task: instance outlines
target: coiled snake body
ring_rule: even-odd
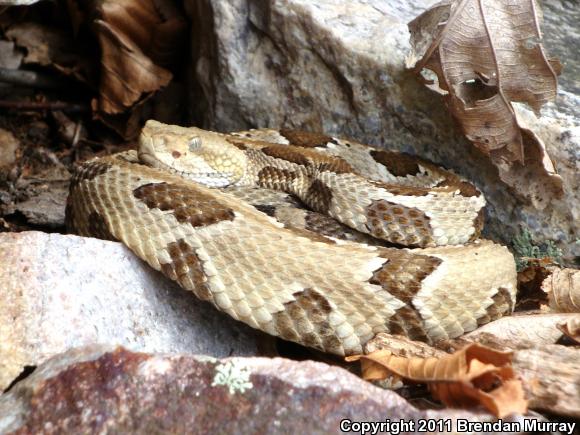
[[[84,162],[74,174],[67,206],[67,226],[80,235],[121,241],[149,265],[231,316],[265,332],[340,356],[361,352],[364,344],[378,332],[400,334],[430,343],[460,335],[512,310],[515,297],[515,267],[513,257],[505,247],[478,238],[485,199],[475,187],[449,172],[421,159],[323,135],[286,130],[257,130],[228,134],[171,126],[149,120],[142,132],[139,152],[128,152]],[[296,197],[314,211],[295,209]],[[386,242],[415,249],[385,247]]]

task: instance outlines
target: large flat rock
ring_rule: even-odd
[[[299,362],[278,358],[230,358],[223,360],[210,360],[192,355],[152,355],[124,350],[93,347],[71,351],[50,360],[0,398],[0,434],[15,432],[20,434],[57,433],[92,434],[96,433],[127,434],[173,433],[178,434],[319,434],[340,433],[341,421],[345,430],[354,429],[353,433],[362,433],[355,428],[358,422],[395,422],[390,428],[391,433],[418,432],[420,419],[435,419],[442,429],[455,428],[459,418],[465,422],[494,421],[494,417],[486,413],[457,410],[419,410],[394,392],[381,389],[357,377],[343,369],[316,362]],[[525,417],[513,415],[503,421],[522,421]],[[385,425],[379,433],[388,433],[389,427]],[[367,427],[365,433],[377,433]]]
[[[219,357],[234,355],[257,355],[259,339],[264,339],[265,335],[229,318],[208,304],[200,301],[146,265],[121,244],[89,238],[32,232],[0,234],[0,391],[4,388],[27,366],[37,365],[51,356],[71,348],[93,343],[119,344],[134,350],[153,352],[188,352]]]

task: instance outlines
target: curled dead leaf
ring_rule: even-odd
[[[580,345],[580,316],[575,316],[567,321],[567,322],[559,324],[558,327],[564,334],[573,340]]]
[[[80,51],[76,45],[71,43],[69,35],[62,29],[47,26],[32,22],[25,22],[12,25],[6,32],[6,37],[14,42],[16,46],[26,48],[26,54],[23,59],[23,63],[50,67],[66,75],[72,76],[82,82],[91,82],[91,62]]]
[[[109,114],[119,114],[160,88],[167,85],[172,77],[170,72],[156,65],[129,39],[123,33],[118,31],[107,23],[98,19],[94,24],[98,35],[102,51],[102,70],[99,109]]]
[[[383,379],[394,374],[408,381],[427,384],[435,398],[449,406],[460,407],[470,407],[482,405],[499,418],[514,412],[526,413],[527,409],[527,402],[524,397],[523,388],[510,365],[512,354],[508,352],[500,352],[474,343],[450,355],[423,358],[395,356],[390,350],[384,349],[376,351],[370,354],[347,357],[347,361],[361,360],[363,379],[371,380]]]
[[[161,89],[167,86],[173,77],[170,69],[177,60],[182,59],[183,47],[187,31],[187,23],[172,0],[93,0],[86,2],[68,0],[68,6],[74,27],[77,31],[84,22],[88,23],[96,36],[101,52],[100,62],[99,97],[91,103],[97,117],[126,138],[130,138],[138,132],[139,118],[144,102]]]
[[[403,336],[384,333],[379,333],[364,345],[364,354],[370,354],[386,348],[394,356],[409,358],[414,357],[416,358],[441,357],[448,354],[443,351],[433,347],[426,343],[412,340]],[[369,380],[382,381],[376,383],[383,388],[392,389],[400,389],[403,385],[401,377],[391,372],[381,370],[377,365],[366,365],[362,362],[363,377]],[[378,372],[374,373],[375,369]]]
[[[558,268],[553,270],[552,274],[545,279],[542,284],[542,289],[548,294],[549,306],[552,311],[574,313],[580,313],[580,270],[570,269],[562,269]]]
[[[454,344],[455,348],[475,342],[499,350],[512,350],[530,348],[555,344],[562,336],[562,332],[557,329],[557,325],[568,322],[577,315],[568,313],[532,314],[527,312],[500,318],[456,339],[451,340],[449,344]]]
[[[527,103],[537,114],[543,104],[556,98],[558,63],[546,57],[542,44],[537,8],[534,1],[522,0],[507,2],[500,0],[460,0],[446,1],[437,4],[409,23],[412,49],[406,64],[418,73],[426,69],[435,74],[428,86],[445,96],[451,111],[460,124],[466,137],[485,153],[498,168],[501,179],[541,209],[550,198],[562,194],[562,183],[545,151],[543,143],[520,119],[512,104],[516,102]],[[528,183],[530,172],[537,179],[537,183]]]
[[[95,2],[94,14],[134,44],[146,56],[156,65],[169,69],[176,60],[181,60],[183,53],[184,40],[187,30],[187,23],[173,0],[101,0]]]

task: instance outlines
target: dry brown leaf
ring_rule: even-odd
[[[423,358],[432,357],[441,357],[447,354],[443,351],[433,347],[423,342],[415,341],[403,336],[384,333],[379,333],[364,345],[364,354],[370,354],[380,350],[387,349],[395,356],[410,358],[413,357]],[[381,387],[389,389],[396,389],[403,386],[401,377],[387,371],[382,370],[382,367],[375,365],[370,365],[365,367],[362,363],[365,379],[380,380],[383,382],[378,383]]]
[[[168,84],[172,77],[170,72],[156,65],[129,39],[123,33],[101,20],[96,20],[94,24],[99,40],[102,52],[102,73],[101,77],[99,109],[109,114],[120,114],[143,99],[148,97],[153,92]]]
[[[559,329],[567,336],[573,340],[580,345],[580,316],[574,316],[566,322],[558,325],[558,329]]]
[[[570,269],[562,269],[558,268],[553,270],[552,274],[545,279],[542,284],[542,289],[548,294],[549,306],[552,311],[574,313],[580,313],[580,270]]]
[[[547,153],[542,139],[530,128],[521,128],[522,139],[525,151],[523,164],[506,161],[491,154],[491,160],[497,168],[501,180],[515,190],[518,194],[527,199],[539,210],[544,209],[549,203],[552,198],[560,198],[563,193],[563,180],[557,173],[553,163]],[[522,118],[517,116],[518,124]]]
[[[435,398],[449,406],[462,407],[472,407],[480,404],[499,417],[515,412],[525,413],[527,409],[527,402],[524,398],[521,382],[516,379],[513,370],[509,365],[512,357],[511,353],[501,352],[476,344],[472,344],[452,354],[439,357],[418,358],[414,357],[409,358],[396,356],[386,349],[379,350],[368,355],[348,356],[347,361],[361,360],[363,379],[382,379],[393,374],[409,381],[427,384]]]
[[[24,62],[48,66],[54,62],[54,54],[63,51],[67,52],[66,45],[67,43],[65,34],[55,29],[32,22],[25,22],[13,25],[6,33],[6,36],[15,42],[18,46],[26,48],[26,54],[24,57]]]
[[[6,32],[6,37],[11,40],[18,46],[26,49],[26,54],[24,57],[23,62],[27,64],[35,64],[53,68],[66,75],[70,75],[83,82],[90,82],[91,71],[91,64],[89,60],[77,50],[77,48],[68,35],[61,29],[46,26],[32,22],[25,22],[12,25]]]
[[[418,357],[422,358],[433,357],[441,357],[447,354],[446,353],[426,343],[412,340],[407,337],[385,333],[378,333],[364,345],[364,353],[369,354],[382,349],[388,349],[394,356],[411,357]]]
[[[68,8],[76,32],[83,25],[83,21],[89,24],[96,36],[101,52],[101,67],[99,83],[99,97],[91,103],[97,117],[126,138],[130,138],[138,132],[139,119],[144,102],[156,92],[168,85],[172,78],[172,74],[169,69],[177,59],[182,59],[184,41],[186,37],[187,27],[186,21],[177,9],[173,0],[94,0],[83,2],[67,0]]]
[[[474,342],[499,350],[513,350],[555,344],[562,337],[562,333],[556,325],[565,323],[577,315],[569,313],[545,314],[522,312],[511,316],[500,318],[458,338],[442,343],[445,347],[438,345],[437,346],[444,349],[449,347],[460,348]]]
[[[177,59],[181,59],[183,55],[183,43],[186,36],[187,26],[186,22],[176,6],[174,0],[100,0],[95,2],[97,15],[104,21],[131,41],[158,66],[169,67]]]
[[[556,173],[540,139],[520,121],[511,102],[527,103],[537,114],[543,104],[555,98],[557,82],[555,68],[559,64],[547,58],[542,45],[536,6],[533,0],[518,0],[511,2],[500,0],[458,0],[440,2],[410,23],[412,50],[407,63],[418,72],[427,69],[436,74],[437,82],[431,81],[430,87],[444,94],[451,111],[460,124],[466,137],[485,153],[498,168],[501,179],[539,208],[543,208],[550,198],[562,194],[562,180]],[[521,182],[533,174],[534,182]]]

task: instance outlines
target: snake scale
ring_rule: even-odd
[[[430,343],[458,336],[512,311],[515,299],[516,277],[514,258],[505,247],[479,238],[485,199],[476,188],[453,173],[418,158],[320,134],[288,130],[263,129],[224,134],[148,121],[141,133],[139,150],[94,159],[81,164],[73,174],[66,212],[68,228],[80,235],[121,241],[150,266],[234,318],[270,334],[333,354],[348,355],[362,352],[364,344],[380,331]],[[310,212],[295,207],[305,203]]]

